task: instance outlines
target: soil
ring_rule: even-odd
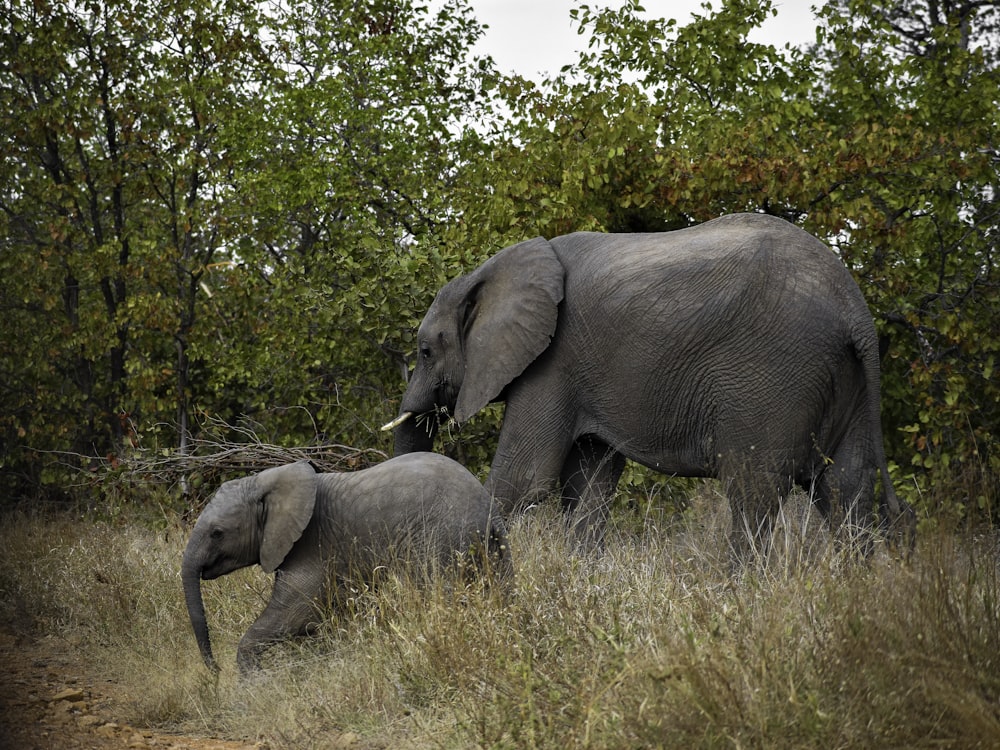
[[[95,674],[83,661],[67,641],[55,636],[39,637],[13,634],[0,630],[0,750],[50,750],[57,748],[68,750],[95,750],[159,748],[178,750],[263,750],[267,745],[191,736],[182,736],[148,728],[129,725],[120,718],[126,714],[122,697],[115,684]]]

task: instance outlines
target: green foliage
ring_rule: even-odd
[[[826,44],[833,66],[827,100],[820,111],[851,135],[843,150],[858,164],[855,172],[841,180],[827,210],[840,213],[846,239],[838,245],[851,267],[857,270],[882,329],[891,342],[884,383],[891,450],[901,461],[914,467],[917,481],[923,488],[949,486],[958,491],[947,502],[995,514],[997,476],[1000,463],[996,429],[1000,396],[992,369],[1000,346],[995,247],[996,219],[997,117],[993,103],[1000,79],[999,60],[973,38],[957,17],[933,19],[932,33],[921,42],[906,38],[897,18],[874,11],[870,3],[852,2],[826,10]],[[891,51],[877,65],[872,62],[872,50]]]
[[[192,397],[188,368],[188,340],[197,318],[201,276],[229,241],[221,181],[231,168],[217,137],[220,124],[239,115],[255,81],[247,72],[261,57],[253,38],[256,19],[246,8],[239,24],[231,24],[222,5],[173,3],[36,4],[14,1],[6,18],[12,32],[3,36],[3,58],[14,62],[3,70],[4,129],[13,136],[4,142],[2,163],[4,191],[0,199],[7,221],[2,279],[4,304],[14,318],[3,337],[24,342],[22,350],[4,356],[3,369],[20,387],[9,390],[1,428],[11,439],[2,462],[12,469],[28,471],[38,454],[16,452],[11,446],[76,453],[82,458],[115,454],[134,437],[129,422],[169,420],[184,428]]]
[[[389,449],[389,438],[374,429],[395,412],[418,323],[438,287],[510,242],[578,230],[645,231],[680,227],[732,211],[765,211],[792,220],[831,243],[856,276],[887,345],[883,383],[887,445],[897,483],[928,517],[994,517],[1000,497],[1000,350],[1000,293],[997,278],[998,9],[995,3],[949,4],[879,0],[831,0],[818,10],[815,45],[780,50],[747,38],[775,9],[767,0],[726,0],[686,25],[650,15],[634,0],[609,10],[583,4],[571,11],[590,47],[575,64],[542,82],[502,76],[469,52],[482,31],[461,0],[434,13],[415,2],[298,0],[280,7],[252,0],[44,4],[7,0],[0,50],[0,124],[9,137],[0,144],[0,339],[16,344],[0,348],[0,464],[8,497],[62,488],[64,466],[117,460],[135,450],[190,450],[209,423],[251,419],[264,439],[285,445],[327,441]],[[498,414],[465,426],[444,448],[479,471],[488,465]]]
[[[451,271],[435,247],[450,206],[444,199],[475,100],[479,70],[466,54],[480,30],[462,7],[448,6],[432,17],[424,6],[394,2],[293,3],[280,8],[253,0],[214,2],[40,4],[13,0],[5,14],[0,85],[5,138],[0,156],[3,253],[0,257],[1,338],[21,343],[0,353],[4,392],[0,423],[5,494],[16,499],[45,485],[57,493],[67,480],[59,466],[112,461],[135,450],[172,448],[185,453],[205,422],[251,417],[285,445],[330,438],[348,442],[384,440],[372,431],[394,408],[384,403],[399,392],[410,341],[395,332],[412,323]]]

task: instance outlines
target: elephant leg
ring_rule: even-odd
[[[865,450],[867,434],[853,440],[855,433],[864,433],[864,429],[852,430],[830,458],[814,484],[816,497],[815,505],[825,518],[839,545],[854,548],[863,557],[868,557],[873,550],[875,469],[866,458],[869,451]]]
[[[562,505],[570,531],[581,547],[588,548],[598,547],[602,545],[611,498],[625,466],[625,457],[602,441],[590,436],[583,436],[575,442],[566,459],[561,473]]]
[[[766,560],[770,548],[772,528],[781,501],[789,492],[792,482],[790,477],[775,471],[746,469],[723,477],[732,512],[730,547],[735,568],[743,567],[752,560]]]
[[[532,420],[521,419],[509,402],[490,472],[484,485],[503,514],[507,516],[540,502],[558,491],[560,471],[572,446],[572,438],[546,426],[552,422],[558,424],[558,420],[542,420],[545,425],[545,440],[539,443],[539,429]]]
[[[237,649],[237,664],[242,675],[259,669],[260,659],[264,651],[276,642],[308,632],[310,626],[319,622],[318,608],[321,600],[324,578],[322,566],[317,564],[316,569],[304,572],[288,571],[279,569],[276,574],[272,596],[267,606],[241,639]]]

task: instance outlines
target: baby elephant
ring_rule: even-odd
[[[196,522],[183,557],[182,576],[188,611],[202,656],[208,666],[215,669],[200,583],[257,563],[267,572],[276,572],[271,600],[238,644],[237,666],[243,674],[257,667],[261,653],[274,641],[304,633],[318,621],[319,606],[338,602],[338,594],[353,583],[372,584],[376,570],[402,567],[418,576],[448,568],[506,577],[512,567],[504,526],[482,484],[461,465],[439,454],[415,453],[395,458],[368,469],[347,473],[319,473],[305,460],[223,483]]]

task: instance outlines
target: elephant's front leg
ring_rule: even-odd
[[[275,575],[275,583],[271,599],[265,609],[240,640],[237,651],[237,665],[243,675],[259,668],[261,656],[266,649],[276,642],[302,634],[319,621],[319,607],[322,600],[326,575],[322,566],[318,562],[315,567],[311,566],[306,570],[299,567],[288,570],[279,569]]]
[[[521,511],[558,491],[561,470],[572,443],[571,439],[557,429],[538,428],[534,423],[521,423],[508,403],[508,408],[489,475],[484,485],[505,515]]]
[[[602,441],[590,436],[583,436],[575,442],[566,459],[561,474],[563,508],[571,531],[581,547],[587,548],[600,547],[603,541],[610,501],[624,468],[625,457]]]

